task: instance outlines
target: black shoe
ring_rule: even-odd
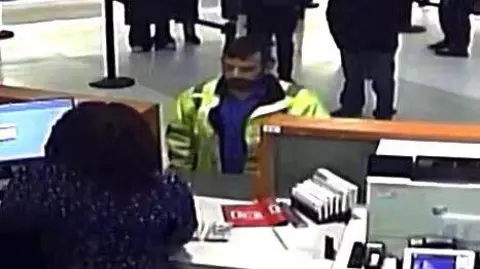
[[[346,118],[361,118],[362,116],[362,112],[358,112],[348,111],[342,108],[340,108],[330,113],[330,115],[333,117]]]
[[[192,35],[190,36],[186,36],[185,39],[185,43],[191,45],[200,45],[201,43],[201,39],[196,35]]]
[[[399,32],[402,33],[411,34],[422,33],[426,32],[426,28],[424,26],[416,25],[412,25],[410,26],[401,28]]]
[[[150,46],[132,46],[131,49],[132,53],[143,53],[150,52],[152,47]]]
[[[444,40],[437,42],[433,44],[428,45],[427,48],[431,50],[437,50],[442,49],[448,47],[448,43]]]
[[[174,43],[175,45],[176,42],[174,38],[170,35],[169,34],[166,38],[167,43]]]
[[[395,115],[377,115],[373,117],[377,120],[392,120],[394,116]]]
[[[385,112],[379,112],[375,111],[374,110],[373,115],[376,120],[392,120],[396,114],[398,112],[394,109],[390,109],[392,110],[388,110]]]
[[[176,45],[175,40],[171,37],[169,38],[164,39],[166,40],[159,40],[155,41],[155,46],[154,44],[155,50],[155,51],[164,50],[174,50],[176,49]]]
[[[448,47],[444,48],[435,50],[435,54],[438,56],[447,57],[469,58],[469,54],[467,50],[465,49],[459,49],[449,48]]]

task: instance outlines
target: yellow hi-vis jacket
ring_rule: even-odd
[[[166,139],[170,165],[176,168],[201,172],[221,171],[219,148],[217,132],[209,121],[209,114],[211,110],[219,105],[222,94],[226,89],[222,78],[202,83],[185,91],[179,95],[176,101],[176,116],[167,126]],[[279,81],[272,76],[268,78],[266,99],[250,114],[245,126],[245,141],[247,145],[247,160],[244,171],[249,172],[255,171],[257,163],[255,154],[260,138],[260,118],[275,113],[287,113],[292,115],[322,118],[329,118],[329,114],[312,91],[291,83]]]

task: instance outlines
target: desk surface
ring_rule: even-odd
[[[411,156],[413,157],[420,156],[445,157],[480,158],[480,143],[470,143],[448,142],[418,141],[404,140],[381,139],[376,152],[377,155]]]
[[[299,250],[299,246],[308,244],[291,242],[284,240],[289,249],[287,251],[276,237],[271,227],[263,227],[259,228],[239,228],[233,229],[230,241],[225,243],[199,242],[191,242],[186,245],[183,252],[178,254],[172,259],[183,264],[192,267],[235,268],[239,269],[292,268],[312,269],[321,268],[332,268],[333,261],[322,259],[314,259],[311,253]],[[311,245],[315,244],[315,236],[322,237],[319,235],[332,235],[332,225],[310,225],[309,230],[301,229],[296,229],[292,226],[278,227],[279,235],[284,239],[286,234],[290,238],[295,238],[297,236],[298,241],[305,240],[310,234]],[[357,237],[363,238],[364,233],[360,232],[366,230],[366,218],[362,218],[363,221],[357,222],[361,226],[350,228],[349,232],[339,236],[338,240],[342,240],[353,244],[358,239]],[[222,199],[203,197],[197,197],[195,202],[208,202],[215,204],[242,203],[238,200]],[[341,245],[338,256],[344,259],[347,252],[347,262],[351,248],[345,248]],[[210,211],[207,215],[211,218],[214,213]],[[340,269],[345,269],[338,267],[334,267]]]

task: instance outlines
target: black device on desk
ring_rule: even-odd
[[[414,164],[413,157],[405,156],[378,155],[370,155],[368,162],[367,171],[367,176],[390,177],[394,177],[411,178],[413,171]]]
[[[387,255],[386,246],[381,242],[366,242],[368,243],[355,242],[352,248],[348,263],[347,268],[354,268],[377,269],[381,269],[383,265],[385,259]]]
[[[408,244],[407,242],[408,247],[413,248],[437,248],[456,249],[457,247],[457,240],[454,238],[445,237],[433,236],[416,236],[408,239]]]
[[[425,156],[418,156],[416,159],[413,171],[412,180],[423,181],[431,181],[448,183],[451,182],[459,183],[463,182],[470,183],[480,183],[480,159],[472,158],[435,157]]]

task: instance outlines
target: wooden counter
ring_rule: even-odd
[[[287,115],[274,115],[265,119],[262,131],[262,137],[258,155],[260,167],[258,174],[254,176],[253,183],[253,189],[254,197],[263,197],[272,195],[272,190],[274,159],[272,155],[275,154],[275,137],[284,135],[295,136],[306,136],[321,139],[330,138],[334,138],[338,140],[353,140],[376,141],[383,138],[413,140],[434,141],[467,142],[480,142],[480,124],[459,124],[424,122],[402,121],[381,121],[362,119],[342,119],[320,120],[308,118],[300,118]]]

